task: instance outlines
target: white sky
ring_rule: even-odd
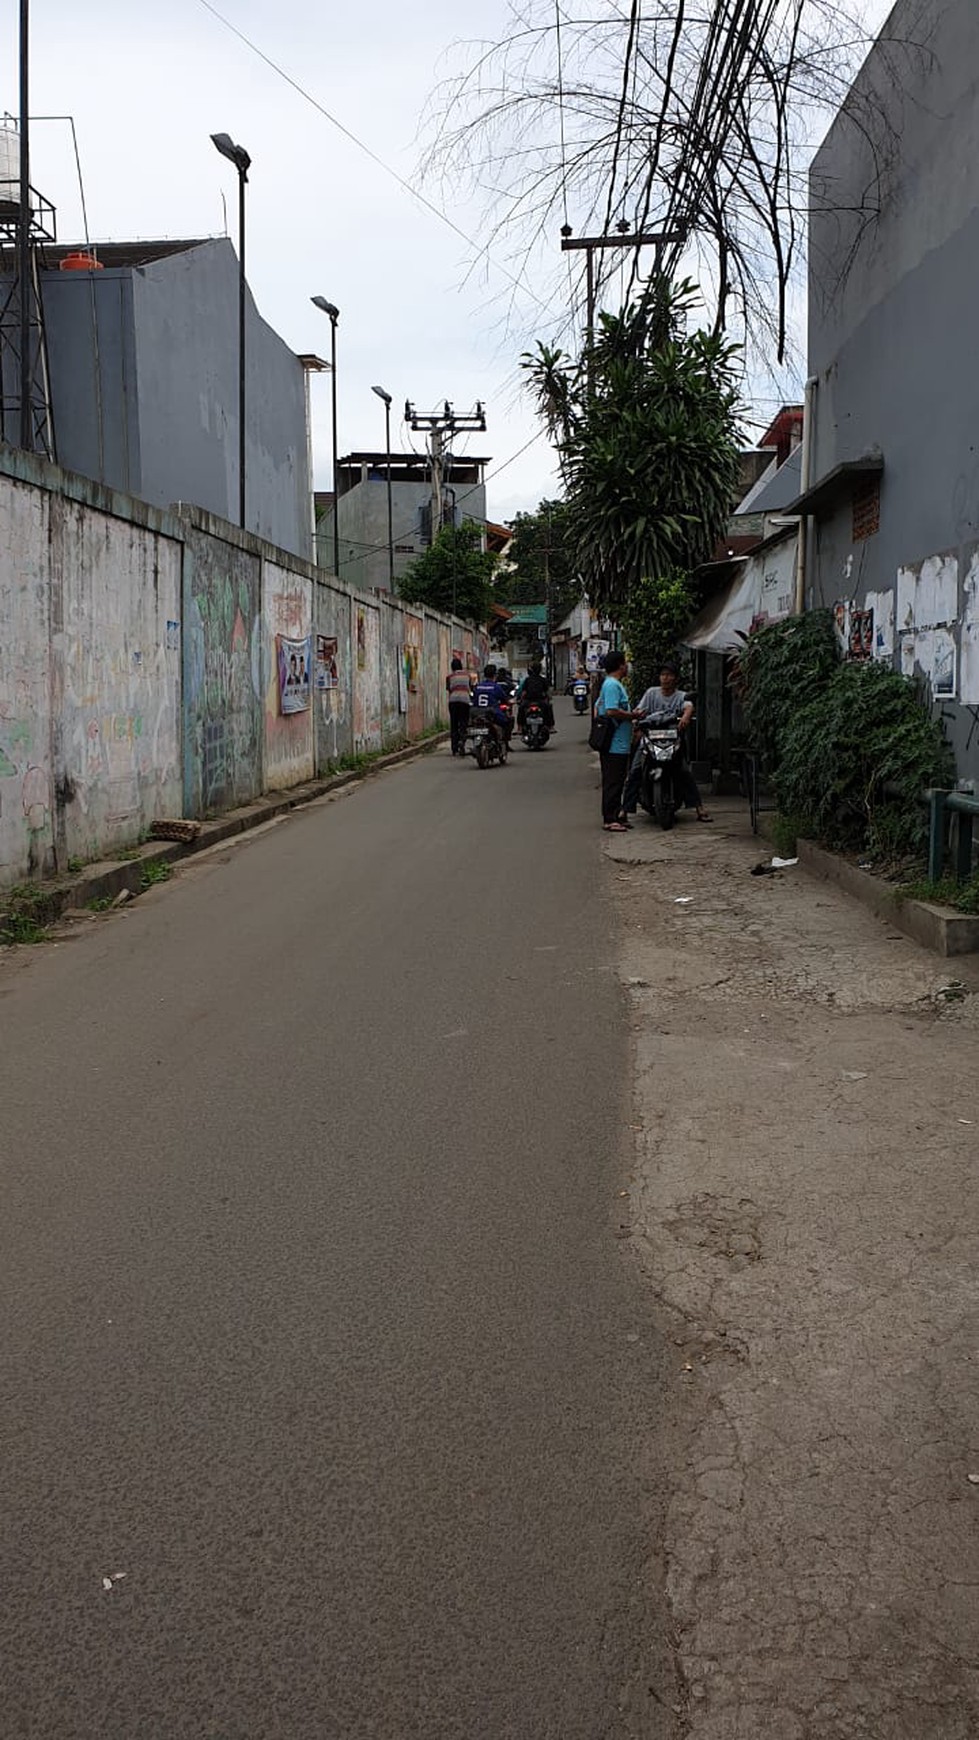
[[[237,177],[209,142],[211,132],[226,131],[253,156],[248,192],[247,277],[261,313],[294,350],[329,356],[330,324],[308,301],[317,292],[340,307],[338,387],[341,451],[384,446],[383,406],[369,391],[375,382],[391,391],[398,414],[407,396],[423,412],[449,398],[460,412],[482,398],[489,414],[487,435],[468,437],[468,451],[488,453],[500,467],[539,429],[517,375],[519,355],[535,325],[535,303],[524,297],[516,338],[502,331],[502,302],[509,280],[484,261],[467,280],[467,246],[266,66],[196,0],[175,0],[153,7],[130,0],[32,0],[32,114],[74,115],[80,146],[91,237],[96,241],[223,234],[225,195],[232,238],[236,232]],[[504,33],[506,0],[388,0],[315,6],[300,0],[214,0],[219,9],[406,180],[416,171],[419,115],[455,43]],[[38,123],[32,137],[32,181],[57,206],[60,241],[82,236],[81,212],[68,126]],[[551,452],[542,437],[488,485],[489,517],[503,519],[556,491]],[[330,469],[330,377],[312,380],[316,485],[328,488]],[[0,110],[17,108],[17,7],[5,5],[0,40]],[[483,234],[480,210],[452,205],[449,215],[470,238]],[[425,189],[435,205],[443,190]],[[408,441],[399,427],[394,448]]]

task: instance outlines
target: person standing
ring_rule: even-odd
[[[452,657],[450,672],[446,679],[451,736],[451,752],[453,756],[465,754],[465,741],[469,718],[471,697],[471,678],[464,669],[461,659]]]
[[[614,721],[614,727],[607,749],[600,754],[602,778],[602,814],[604,830],[615,832],[626,831],[626,824],[620,819],[623,787],[628,769],[632,740],[632,722],[639,715],[631,709],[628,693],[624,685],[627,663],[624,652],[615,649],[607,654],[604,661],[605,675],[596,704],[596,718]]]

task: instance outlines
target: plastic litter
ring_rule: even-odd
[[[782,869],[795,866],[799,862],[798,857],[782,858],[776,856],[771,859],[771,867],[774,869]]]
[[[841,1079],[845,1081],[855,1082],[860,1080],[867,1079],[868,1072],[864,1071],[843,1071]]]

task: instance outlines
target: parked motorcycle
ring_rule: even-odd
[[[683,747],[682,735],[675,720],[657,722],[656,716],[640,725],[640,752],[642,757],[638,798],[643,808],[665,831],[673,827],[677,809],[683,801],[680,780],[680,769]]]
[[[586,678],[575,680],[572,690],[573,703],[575,713],[580,715],[588,712],[589,702],[589,684]]]
[[[542,750],[549,740],[550,732],[540,705],[534,701],[526,705],[522,730],[522,739],[528,750]]]
[[[477,707],[472,707],[466,734],[465,752],[473,757],[478,768],[484,770],[494,764],[504,765],[507,759],[508,747],[506,737],[486,714],[481,714]]]

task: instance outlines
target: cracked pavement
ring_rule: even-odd
[[[979,1732],[979,1076],[979,961],[941,961],[890,930],[846,896],[797,868],[759,879],[749,872],[771,849],[750,835],[741,804],[718,802],[711,829],[683,819],[665,836],[644,819],[606,849],[621,919],[620,973],[631,1007],[635,1060],[636,1148],[630,1249],[675,1353],[667,1450],[655,1453],[670,1486],[664,1546],[683,1734],[701,1740],[970,1740]]]

